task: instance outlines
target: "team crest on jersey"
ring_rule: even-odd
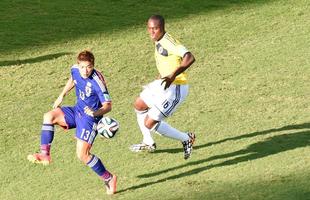
[[[156,46],[157,51],[160,55],[164,56],[168,56],[168,51],[162,47],[160,43],[159,42]]]
[[[87,82],[87,84],[85,88],[85,92],[87,97],[89,97],[90,96],[92,91],[91,88],[91,83],[89,82]]]

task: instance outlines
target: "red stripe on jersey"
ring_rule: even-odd
[[[96,70],[98,76],[101,81],[102,81],[105,86],[106,86],[106,82],[103,75],[100,71]]]

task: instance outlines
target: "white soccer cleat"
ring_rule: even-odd
[[[188,134],[189,138],[189,139],[183,142],[182,141],[184,152],[184,159],[186,159],[190,158],[192,151],[194,142],[195,142],[196,137],[194,133],[189,132]]]
[[[140,144],[135,144],[130,147],[130,150],[133,152],[140,152],[144,151],[145,152],[154,152],[156,149],[156,145],[155,143],[151,145],[147,145],[147,144],[142,143]]]

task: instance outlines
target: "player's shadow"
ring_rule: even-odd
[[[292,125],[284,126],[280,128],[269,129],[267,130],[254,132],[242,135],[226,138],[221,140],[200,145],[195,145],[194,148],[196,150],[204,148],[210,146],[223,143],[228,141],[232,141],[249,138],[255,137],[261,135],[266,135],[275,132],[292,130],[305,129],[306,129],[310,128],[310,123],[304,123],[302,124]],[[171,149],[160,149],[155,151],[154,153],[178,153],[183,152],[183,149],[181,148],[175,148]]]
[[[74,54],[70,52],[62,52],[60,53],[50,54],[36,57],[34,58],[30,58],[19,60],[12,60],[0,61],[0,67],[3,66],[11,66],[24,64],[28,64],[40,62],[44,61],[58,58],[62,56],[67,55]]]
[[[189,170],[185,172],[160,179],[133,186],[120,191],[118,192],[123,192],[129,190],[133,190],[145,187],[170,180],[173,180],[192,175],[214,168],[227,166],[258,159],[283,152],[300,148],[310,146],[310,130],[306,130],[292,133],[284,134],[271,137],[263,141],[255,143],[251,145],[244,149],[229,153],[213,156],[205,159],[194,161],[189,162],[185,164],[173,167],[159,171],[145,174],[138,176],[140,178],[147,178],[154,177],[159,175],[164,174],[170,171],[174,171],[182,168],[192,166],[201,165],[208,162],[219,160],[224,160],[216,164],[211,164]],[[288,126],[276,130],[287,130],[309,128],[309,123],[305,124]]]

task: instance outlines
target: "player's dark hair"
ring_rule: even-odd
[[[85,51],[80,52],[77,58],[79,62],[80,61],[86,61],[90,62],[94,67],[94,63],[95,59],[93,53],[87,50],[83,50]]]
[[[163,16],[156,14],[154,15],[152,15],[149,19],[149,20],[153,19],[151,20],[158,20],[160,25],[161,30],[164,30],[165,25],[165,21]]]

